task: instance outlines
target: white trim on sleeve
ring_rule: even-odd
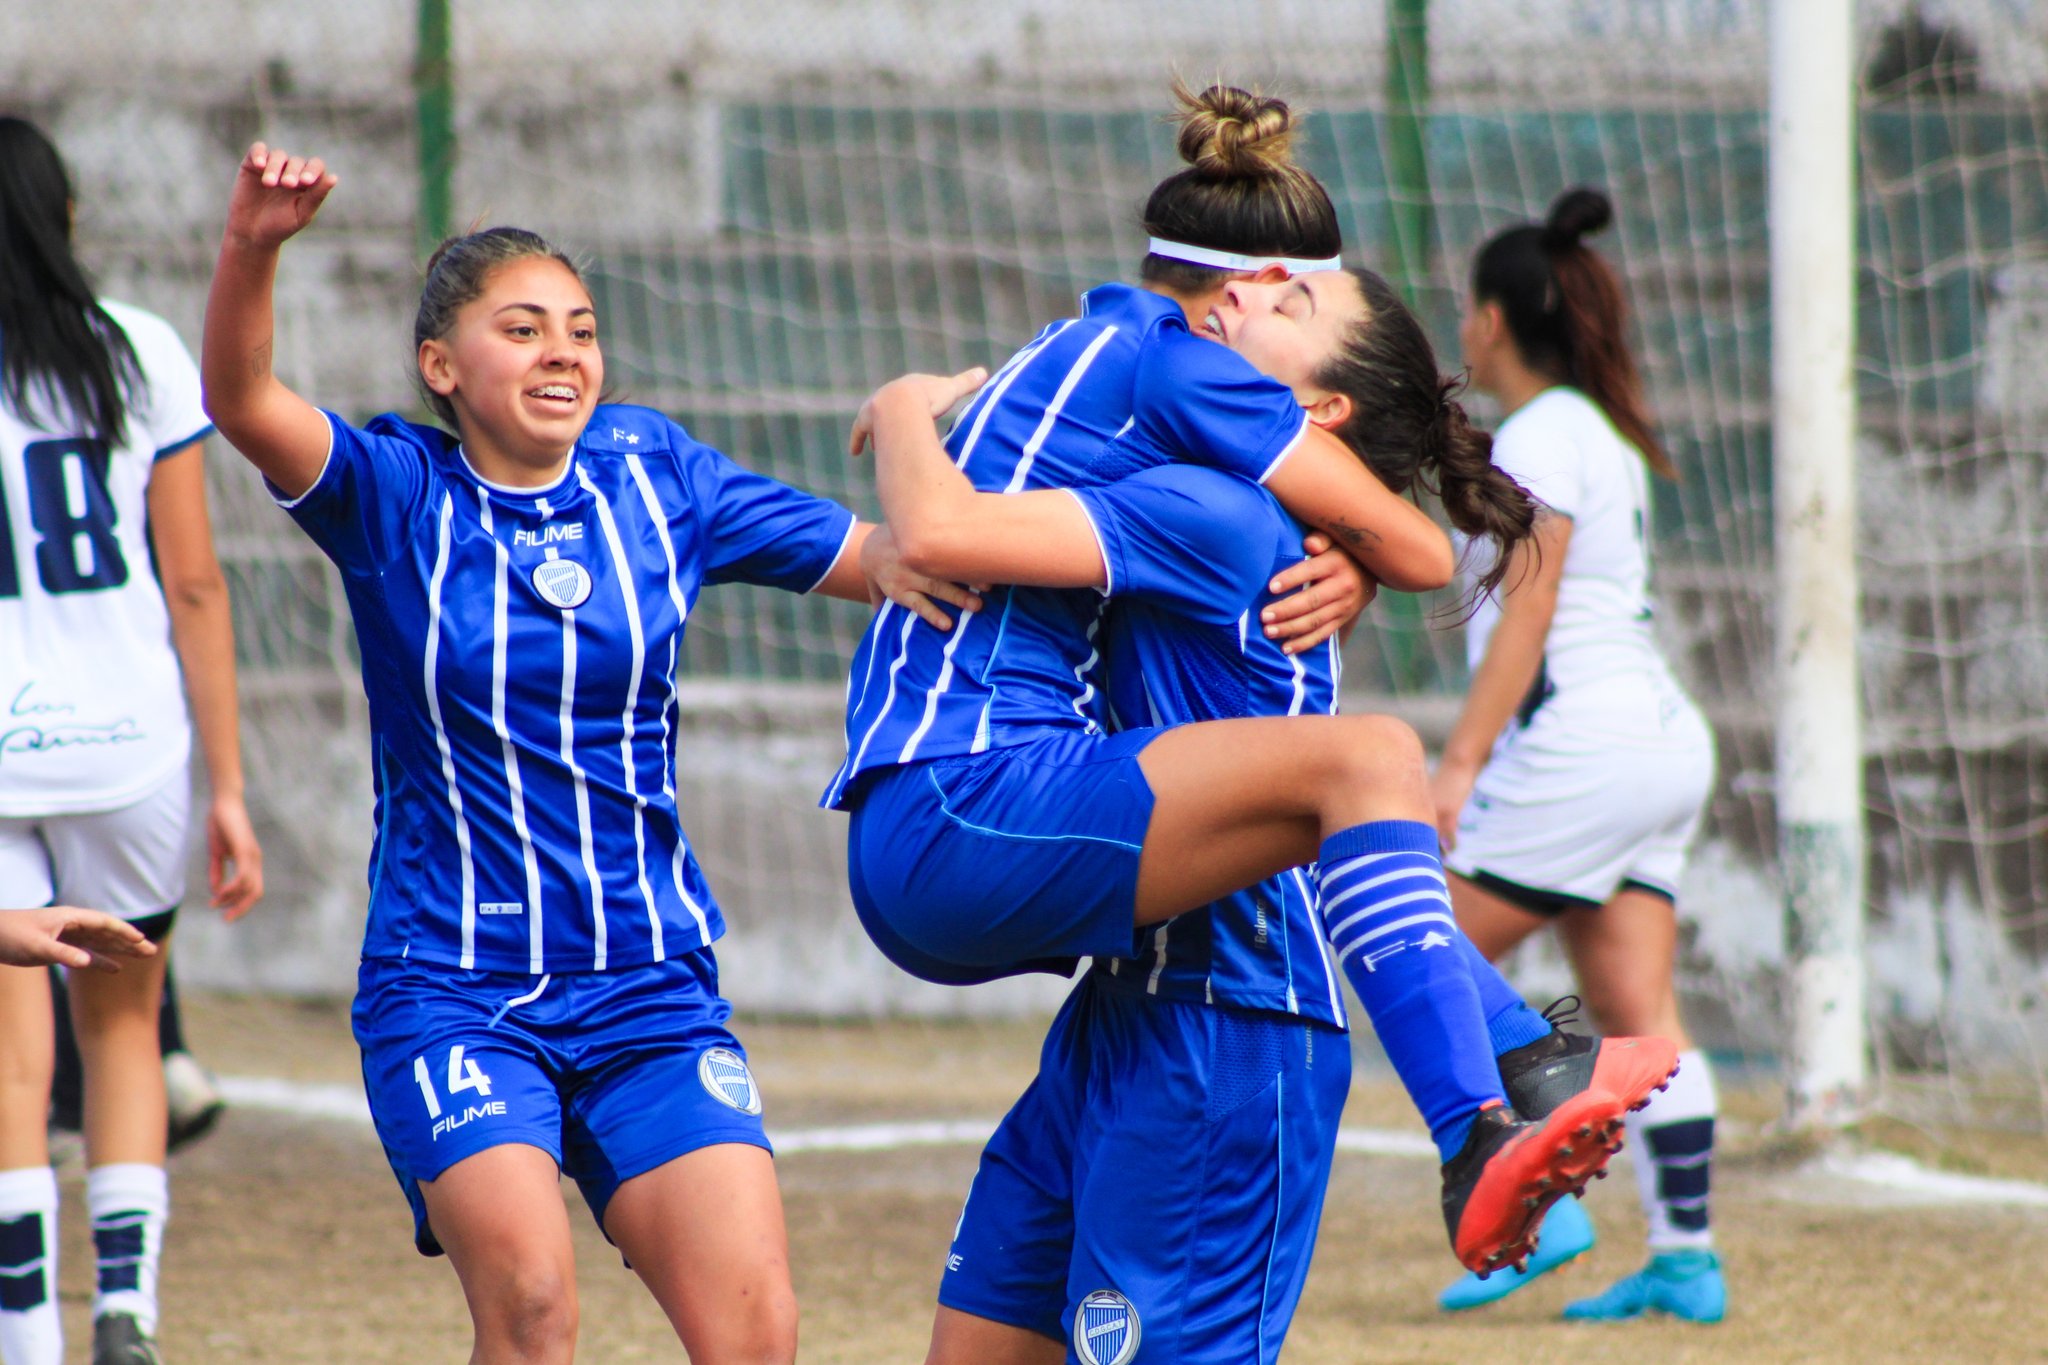
[[[218,431],[211,421],[192,434],[156,449],[152,458],[152,463],[156,463],[181,452],[186,448],[208,438]]]
[[[1259,485],[1264,486],[1285,460],[1298,448],[1305,436],[1310,424],[1307,411],[1303,409],[1301,425],[1293,437],[1276,455],[1256,480]]]
[[[859,517],[848,510],[849,522],[838,549],[828,563],[825,569],[809,588],[805,589],[806,594],[816,591],[832,573],[844,555],[855,531],[861,523]]]
[[[1096,540],[1103,567],[1104,583],[1095,590],[1104,598],[1112,597],[1116,590],[1113,562],[1102,528],[1097,522],[1087,499],[1082,496],[1080,490],[1070,487],[1059,490],[1071,495],[1080,507]]]
[[[323,456],[321,467],[312,483],[299,495],[289,499],[277,497],[274,490],[271,495],[275,504],[282,509],[288,511],[295,509],[322,486],[332,464],[332,457],[336,442],[335,424],[338,419],[331,413],[321,410],[328,424],[329,447]],[[265,483],[266,489],[275,489],[266,478]]]

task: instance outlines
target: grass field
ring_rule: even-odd
[[[1767,1134],[1777,1097],[1767,1087],[1727,1086],[1729,1138],[1716,1172],[1716,1219],[1732,1291],[1729,1321],[1711,1329],[1660,1321],[1592,1328],[1553,1321],[1560,1304],[1636,1267],[1641,1256],[1632,1180],[1619,1170],[1589,1201],[1604,1238],[1583,1264],[1498,1306],[1451,1320],[1434,1313],[1433,1294],[1455,1269],[1443,1241],[1433,1164],[1414,1158],[1339,1154],[1315,1267],[1285,1355],[1288,1365],[1352,1365],[1356,1362],[1815,1362],[2048,1360],[2048,1305],[2034,1277],[2048,1254],[2048,1208],[1925,1202],[1911,1192],[1815,1174],[1806,1154]],[[461,1361],[467,1352],[467,1321],[452,1271],[411,1251],[407,1212],[370,1129],[359,1123],[243,1107],[173,1165],[174,1209],[163,1279],[163,1346],[172,1365]],[[922,1360],[935,1279],[977,1152],[965,1144],[865,1152],[799,1152],[779,1158],[802,1316],[803,1360],[851,1365]],[[1038,1026],[886,1023],[825,1026],[742,1023],[776,1132],[840,1123],[998,1117],[1035,1066]],[[223,1074],[354,1084],[356,1059],[343,1004],[194,996],[186,1007],[195,1050]],[[658,1310],[577,1206],[583,1360],[601,1364],[682,1359]],[[1891,1128],[1883,1137],[1949,1167],[2005,1177],[2048,1177],[2041,1139]],[[75,1359],[85,1338],[89,1272],[75,1167],[67,1172],[63,1296]],[[1369,1068],[1355,1090],[1346,1126],[1420,1133],[1403,1097]]]

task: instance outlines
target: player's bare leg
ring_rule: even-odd
[[[1613,1034],[1658,1034],[1673,1039],[1682,1050],[1692,1047],[1679,1016],[1674,981],[1677,929],[1675,907],[1668,899],[1637,889],[1623,889],[1598,910],[1571,910],[1560,917],[1558,931],[1589,1013],[1601,1032]]]
[[[1431,821],[1423,750],[1412,729],[1391,717],[1311,717],[1231,719],[1169,730],[1144,748],[1138,760],[1156,798],[1140,863],[1136,921],[1152,924],[1316,859],[1321,839],[1349,827],[1381,820]]]
[[[1532,934],[1550,924],[1549,918],[1527,910],[1455,873],[1446,873],[1456,916],[1461,928],[1479,951],[1491,961],[1497,962]]]
[[[1061,1365],[1067,1354],[1065,1344],[1020,1327],[1001,1323],[940,1305],[936,1310],[930,1346],[925,1365]]]
[[[53,1069],[54,1032],[46,967],[0,967],[0,1172],[49,1165],[45,1117]]]
[[[0,1311],[0,1358],[53,1363],[63,1358],[62,1328],[57,1305],[56,1276],[58,1185],[50,1164],[45,1124],[54,1058],[54,1026],[47,968],[0,966],[0,1221],[11,1225],[15,1235],[6,1258],[13,1291]]]
[[[88,1166],[132,1163],[162,1167],[166,1159],[167,1101],[159,1044],[159,1018],[167,953],[128,963],[119,974],[80,972],[69,976],[68,993],[84,1078],[84,1129]]]
[[[783,1365],[796,1359],[797,1307],[791,1282],[783,1211],[770,1153],[758,1146],[723,1142],[691,1152],[619,1185],[605,1212],[604,1229],[660,1303],[695,1365]]]
[[[570,1228],[554,1159],[541,1149],[520,1143],[489,1148],[452,1166],[434,1181],[420,1183],[431,1226],[460,1279],[476,1331],[471,1365],[563,1365],[573,1359],[579,1319]]]

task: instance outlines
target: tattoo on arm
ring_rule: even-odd
[[[249,362],[249,376],[253,379],[261,379],[270,375],[273,352],[273,344],[267,340],[250,353]]]
[[[1383,542],[1383,536],[1367,527],[1356,526],[1339,518],[1329,529],[1342,541],[1346,549],[1356,558],[1369,554]]]

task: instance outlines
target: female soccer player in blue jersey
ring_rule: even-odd
[[[1538,1124],[1518,1124],[1503,1106],[1479,990],[1448,913],[1414,734],[1388,718],[1252,720],[1103,736],[1096,696],[1103,595],[1051,589],[1112,588],[1108,555],[1087,537],[1084,552],[1047,562],[1061,530],[1006,522],[1017,507],[1075,509],[1070,498],[1010,499],[989,494],[1092,484],[1190,457],[1259,479],[1277,464],[1380,581],[1425,588],[1448,576],[1448,546],[1418,510],[1386,490],[1319,424],[1378,421],[1384,401],[1406,401],[1394,376],[1369,370],[1350,378],[1368,401],[1298,405],[1290,391],[1187,329],[1190,317],[1214,324],[1230,275],[1334,265],[1335,221],[1319,185],[1274,157],[1287,128],[1286,106],[1213,90],[1189,114],[1181,145],[1195,169],[1159,188],[1148,211],[1158,292],[1106,286],[1088,294],[1084,317],[1055,325],[1005,366],[961,417],[942,453],[929,418],[960,390],[918,381],[883,389],[864,416],[878,443],[883,502],[908,557],[945,576],[1024,583],[942,636],[881,613],[856,660],[849,711],[849,759],[826,799],[854,811],[850,843],[855,902],[884,952],[932,979],[966,981],[1085,954],[1129,956],[1135,931],[1322,855],[1321,898],[1331,937],[1446,1155],[1446,1217],[1461,1259],[1478,1269],[1521,1254],[1534,1208],[1599,1167],[1620,1111],[1668,1072],[1668,1049],[1654,1077],[1589,1046],[1579,1088]],[[1275,315],[1301,336],[1333,343],[1344,329],[1346,279],[1323,269],[1286,283]],[[1443,442],[1452,418],[1431,373],[1423,433]],[[1514,535],[1481,504],[1453,502],[1460,524]]]
[[[477,1361],[569,1361],[577,1329],[573,1257],[558,1175],[573,1175],[604,1230],[656,1296],[693,1360],[791,1360],[797,1331],[781,1207],[745,1052],[730,1031],[709,946],[723,925],[675,813],[677,670],[685,619],[703,585],[739,580],[867,600],[858,549],[866,533],[843,508],[743,470],[654,411],[598,404],[605,376],[593,304],[572,263],[532,233],[496,228],[447,241],[429,264],[414,333],[425,401],[455,435],[386,415],[359,429],[301,399],[272,374],[273,283],[281,245],[309,223],[336,181],[321,163],[254,145],[238,168],[207,315],[203,361],[211,414],[342,573],[363,658],[378,799],[368,924],[354,1018],[374,1120],[414,1214],[419,1249],[448,1252],[471,1308]],[[896,599],[946,618],[895,575]]]

